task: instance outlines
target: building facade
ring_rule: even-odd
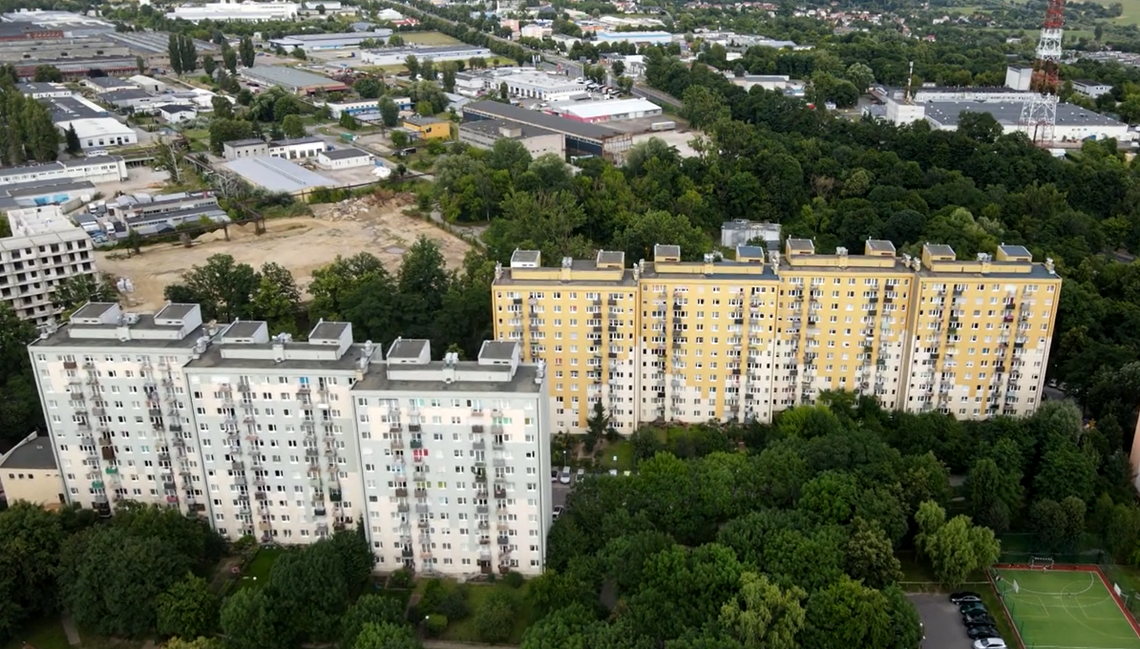
[[[560,267],[543,267],[537,251],[516,251],[509,269],[499,267],[493,287],[495,338],[522,343],[525,360],[545,359],[550,370],[552,420],[557,431],[583,429],[596,401],[602,403],[618,431],[628,435],[648,421],[769,420],[780,410],[814,402],[822,390],[846,390],[874,396],[887,408],[919,412],[938,410],[965,419],[1000,414],[1025,415],[1035,410],[1040,400],[1061,283],[1050,260],[1038,265],[1022,246],[999,246],[996,256],[960,262],[948,246],[926,244],[920,259],[897,255],[891,242],[868,240],[864,255],[816,254],[811,240],[788,239],[783,254],[741,245],[733,262],[709,255],[703,261],[683,262],[677,246],[657,245],[652,262],[641,261],[626,269],[623,252],[600,252],[596,260],[563,259]]]
[[[5,454],[0,455],[0,491],[9,505],[20,501],[24,501],[51,509],[56,508],[65,502],[63,482],[49,440],[32,433]]]
[[[74,276],[91,274],[95,272],[92,240],[85,231],[71,222],[57,205],[8,210],[6,217],[12,236],[0,238],[0,300],[9,304],[21,319],[42,323],[55,317],[59,311],[53,304],[52,293],[59,284]]]
[[[78,310],[64,328],[47,327],[29,349],[68,500],[110,514],[116,503],[130,500],[163,504],[205,517],[228,539],[253,536],[263,543],[306,544],[363,520],[380,570],[410,567],[419,571],[457,576],[512,568],[531,575],[541,573],[546,533],[551,521],[548,400],[544,366],[523,364],[518,344],[486,342],[477,361],[431,361],[428,341],[395,341],[386,358],[378,345],[353,343],[350,323],[318,322],[304,343],[270,333],[266,322],[203,323],[198,305],[170,303],[154,316],[124,313],[117,304],[91,303]]]

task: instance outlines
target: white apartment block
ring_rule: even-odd
[[[477,362],[430,361],[429,342],[396,340],[387,356],[373,343],[354,344],[349,323],[320,322],[303,343],[270,333],[265,322],[203,323],[198,304],[169,304],[154,316],[124,313],[117,304],[91,303],[78,310],[62,329],[49,324],[29,348],[68,501],[109,513],[116,503],[128,500],[164,504],[204,516],[229,540],[251,535],[263,542],[302,545],[364,520],[380,571],[408,566],[422,572],[457,576],[511,568],[527,574],[541,573],[551,514],[548,399],[544,366],[521,364],[518,344],[486,342]]]
[[[72,223],[57,206],[40,207],[11,210],[6,215],[12,236],[0,239],[0,300],[12,306],[19,318],[41,323],[51,320],[59,313],[52,303],[52,294],[58,284],[73,276],[94,273],[93,244],[86,232]]]

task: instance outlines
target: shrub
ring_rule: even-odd
[[[465,586],[460,586],[448,593],[438,604],[435,611],[445,616],[450,620],[460,620],[470,616],[470,608],[467,601],[467,590]]]
[[[389,579],[389,588],[408,588],[412,585],[413,579],[412,573],[406,569],[401,569],[394,572]]]
[[[431,614],[426,617],[424,621],[424,627],[427,633],[432,636],[439,636],[447,629],[449,622],[448,617],[440,614]]]
[[[525,584],[525,579],[522,574],[516,571],[509,571],[503,578],[503,582],[511,588],[516,589],[520,588]]]
[[[482,642],[497,643],[507,640],[510,636],[514,624],[515,610],[514,597],[510,591],[496,588],[488,596],[484,602],[475,613],[474,624],[477,635]]]

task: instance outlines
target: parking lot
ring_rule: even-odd
[[[925,629],[925,638],[923,642],[923,649],[968,649],[974,644],[967,635],[958,607],[949,600],[946,594],[908,593],[908,597],[916,606]]]

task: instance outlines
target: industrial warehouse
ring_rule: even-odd
[[[269,86],[280,86],[293,93],[309,95],[322,90],[328,92],[347,91],[347,86],[343,83],[324,76],[292,68],[280,66],[254,66],[256,67],[242,69],[239,74],[249,82]]]
[[[490,119],[506,120],[520,124],[535,127],[563,135],[565,142],[565,151],[570,157],[587,156],[598,156],[611,160],[620,161],[633,144],[631,135],[600,125],[585,123],[511,105],[492,101],[480,101],[467,104],[463,109],[463,121],[467,122]]]

